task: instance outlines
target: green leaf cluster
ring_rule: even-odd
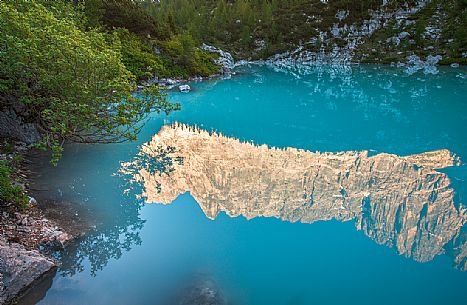
[[[42,145],[51,149],[53,154],[52,162],[56,164],[62,153],[65,141],[90,143],[100,142],[107,143],[134,139],[139,131],[144,117],[152,111],[167,113],[179,107],[168,102],[157,87],[150,87],[136,94],[136,76],[129,70],[138,71],[129,65],[130,69],[125,66],[122,53],[122,44],[119,33],[111,34],[93,29],[84,30],[78,22],[76,18],[57,13],[39,1],[13,0],[4,0],[0,4],[0,104],[3,108],[19,106],[26,107],[29,120],[37,124],[44,136]],[[58,1],[53,5],[67,7],[67,3]]]
[[[171,77],[177,76],[188,77],[192,75],[207,76],[217,73],[219,67],[213,63],[216,55],[201,51],[200,49],[196,48],[196,43],[192,36],[188,33],[184,33],[173,36],[168,40],[160,43],[162,51],[162,58],[164,59],[165,69],[162,74]]]

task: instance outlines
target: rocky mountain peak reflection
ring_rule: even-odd
[[[180,124],[169,126],[165,126],[149,142],[142,146],[140,153],[132,162],[123,163],[121,170],[143,186],[142,196],[147,202],[169,204],[181,194],[188,192],[195,198],[207,217],[214,219],[221,211],[232,217],[242,215],[248,219],[260,216],[271,217],[293,222],[312,223],[316,221],[335,219],[342,221],[355,220],[356,227],[378,243],[395,248],[398,253],[419,261],[430,261],[437,255],[446,251],[460,269],[467,270],[467,251],[464,226],[467,216],[465,207],[454,203],[455,194],[448,176],[436,169],[459,165],[459,159],[446,149],[407,156],[399,156],[385,153],[369,156],[367,151],[356,151],[333,153],[312,152],[293,148],[280,149],[263,145],[259,146],[232,138]]]

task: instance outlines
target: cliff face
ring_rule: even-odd
[[[416,1],[382,1],[378,8],[368,10],[368,16],[360,19],[351,18],[352,12],[357,11],[358,7],[350,7],[334,11],[330,4],[326,3],[327,8],[323,10],[317,19],[314,15],[307,17],[307,21],[314,20],[318,32],[307,39],[303,39],[295,49],[272,57],[268,61],[280,66],[288,66],[298,64],[305,64],[318,65],[323,63],[342,64],[353,62],[380,63],[392,63],[412,69],[419,69],[430,68],[440,62],[445,64],[456,63],[466,64],[467,53],[464,29],[466,22],[465,14],[467,6],[462,1],[452,0],[418,0]],[[437,70],[430,69],[429,74]]]
[[[457,253],[452,256],[458,266],[465,270],[464,240],[460,232],[466,221],[465,208],[454,205],[454,191],[447,175],[435,170],[444,167],[458,165],[460,161],[446,149],[403,157],[385,153],[369,156],[367,151],[331,153],[311,152],[292,148],[280,149],[240,142],[239,140],[182,125],[165,126],[142,149],[138,157],[134,161],[122,164],[122,171],[144,186],[142,196],[149,202],[169,204],[179,195],[189,191],[199,204],[207,217],[213,219],[222,211],[233,217],[242,215],[249,219],[260,216],[273,217],[292,222],[312,223],[319,220],[337,219],[342,221],[355,220],[356,227],[378,243],[393,247],[401,254],[419,261],[428,261],[444,251],[444,247],[457,237]]]

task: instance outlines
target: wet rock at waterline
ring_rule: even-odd
[[[186,85],[181,85],[178,87],[180,92],[187,92],[191,91],[191,87],[190,86],[185,84]]]
[[[56,267],[56,263],[42,255],[36,250],[28,250],[21,245],[16,243],[9,243],[2,239],[0,239],[0,304],[4,304],[24,291],[43,275]]]
[[[455,265],[465,270],[465,256],[462,251],[449,251],[449,247],[457,237],[457,249],[465,247],[460,232],[466,221],[466,212],[464,206],[454,204],[454,192],[449,177],[437,169],[460,165],[460,160],[447,149],[406,156],[399,156],[385,153],[369,156],[367,151],[357,151],[334,153],[313,152],[292,148],[282,149],[242,142],[236,139],[179,124],[170,126],[165,126],[146,144],[142,146],[140,153],[134,161],[122,164],[122,172],[131,176],[134,181],[143,184],[142,196],[148,202],[169,204],[181,194],[188,192],[195,198],[207,217],[214,219],[221,211],[232,217],[242,215],[248,219],[263,216],[294,222],[312,223],[316,221],[335,219],[342,221],[354,220],[357,228],[378,243],[395,248],[398,253],[418,261],[430,261],[437,255],[447,251],[452,254]]]

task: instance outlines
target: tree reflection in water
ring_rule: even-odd
[[[144,225],[145,221],[140,218],[139,212],[142,205],[141,203],[136,203],[124,202],[117,206],[118,212],[114,212],[113,216],[114,218],[111,223],[102,224],[70,244],[62,251],[55,254],[62,264],[59,268],[59,272],[64,276],[72,276],[77,273],[84,271],[84,262],[87,260],[90,266],[90,272],[94,277],[97,272],[103,269],[111,259],[119,259],[124,252],[131,250],[133,246],[140,245],[142,241],[140,236],[140,232]]]

